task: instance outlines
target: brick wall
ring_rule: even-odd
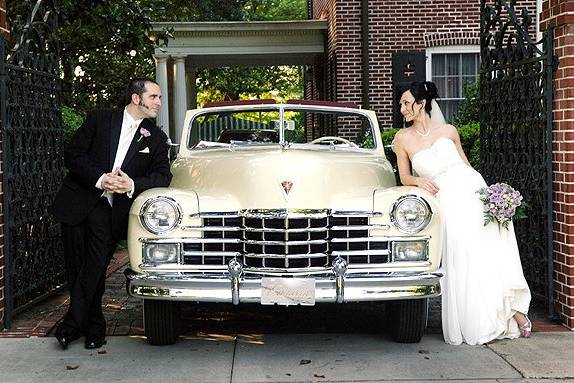
[[[479,45],[479,24],[480,0],[369,0],[369,48],[370,92],[369,96],[370,108],[376,110],[382,128],[392,127],[392,52],[402,51],[423,50],[429,47],[448,45]],[[328,53],[330,63],[336,65],[336,76],[328,78],[335,90],[327,99],[362,104],[362,91],[361,0],[314,0],[313,17],[317,19],[322,18],[329,20]],[[518,0],[518,8],[528,7],[531,15],[535,17],[536,0]]]
[[[556,310],[559,314],[562,322],[570,329],[574,329],[574,2],[570,0],[544,0],[543,5],[541,30],[554,28],[555,40],[554,38],[555,53],[559,61],[559,65],[554,77],[554,99],[553,112],[554,116],[553,131],[553,177],[554,183],[553,212],[554,238],[553,236],[554,264],[555,270],[554,277]]]
[[[3,172],[2,167],[3,163],[0,161],[0,329],[3,328],[4,319],[5,297],[4,293],[5,289],[5,278],[4,245],[4,238],[3,234],[4,230],[3,202],[2,179]],[[6,19],[6,0],[0,0],[0,32],[6,36],[9,32],[9,31]],[[2,158],[2,149],[1,134],[0,137],[0,159]]]

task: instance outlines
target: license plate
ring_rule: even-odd
[[[311,306],[315,304],[315,280],[310,278],[262,278],[261,285],[261,305],[283,305],[287,306],[292,305],[307,305]]]

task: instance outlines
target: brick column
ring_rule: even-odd
[[[3,174],[3,162],[0,160],[0,329],[3,328],[5,317],[5,297],[4,293],[5,289],[5,276],[4,243],[4,215],[3,190],[1,185]],[[0,0],[0,33],[5,36],[8,36],[9,32],[6,14],[6,0]],[[1,131],[0,134],[0,159],[2,158],[2,150]]]
[[[554,27],[554,36],[555,54],[560,62],[554,77],[553,130],[553,179],[554,183],[553,212],[553,224],[554,277],[556,310],[560,317],[562,323],[570,329],[574,329],[574,2],[570,0],[544,0],[541,17],[541,32]]]

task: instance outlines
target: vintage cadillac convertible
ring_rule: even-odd
[[[173,179],[169,187],[148,190],[137,197],[130,211],[128,239],[130,266],[126,271],[128,294],[144,299],[144,326],[148,341],[153,344],[171,344],[177,340],[177,301],[275,305],[311,305],[327,303],[386,301],[392,337],[399,342],[419,342],[425,330],[429,298],[440,294],[442,231],[441,215],[435,198],[420,188],[397,186],[392,166],[386,158],[375,112],[331,102],[295,101],[279,104],[269,101],[214,106],[188,111],[177,158],[172,165]]]

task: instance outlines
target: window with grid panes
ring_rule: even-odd
[[[440,98],[438,102],[447,121],[452,121],[464,99],[463,94],[463,84],[466,82],[473,82],[478,79],[478,75],[480,62],[479,53],[470,52],[466,53],[434,53],[430,55],[431,59],[432,71],[431,80],[436,84]]]

